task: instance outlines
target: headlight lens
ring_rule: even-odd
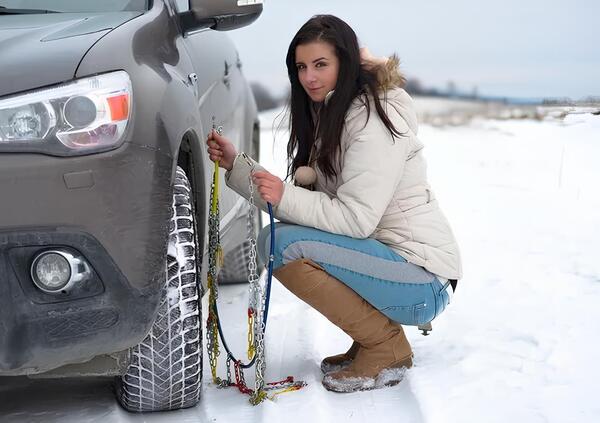
[[[4,132],[15,141],[31,139],[43,139],[48,133],[51,127],[55,126],[56,122],[55,114],[52,108],[48,108],[42,103],[36,103],[14,108],[11,111],[10,115],[8,114],[6,119],[8,124],[7,128]],[[3,116],[3,111],[0,111],[0,116]]]
[[[79,154],[108,150],[121,145],[131,115],[132,91],[130,78],[125,71],[111,73],[81,79],[55,87],[0,99],[0,149],[17,146],[31,146],[27,150],[44,150],[51,153]]]

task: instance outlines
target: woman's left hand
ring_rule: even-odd
[[[258,171],[253,173],[253,181],[263,200],[270,203],[274,206],[277,206],[281,201],[284,190],[284,185],[282,180],[276,176],[266,171]]]

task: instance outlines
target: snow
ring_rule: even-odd
[[[451,305],[433,324],[433,332],[425,338],[413,327],[405,328],[414,350],[414,367],[406,372],[404,380],[394,387],[349,394],[328,393],[321,385],[320,359],[347,350],[352,340],[274,280],[266,339],[267,381],[280,380],[291,374],[309,386],[254,407],[236,389],[219,390],[212,384],[205,356],[203,398],[196,408],[176,412],[141,415],[127,414],[114,402],[110,378],[55,381],[0,377],[0,422],[92,421],[187,422],[428,422],[600,422],[600,402],[596,400],[597,381],[600,376],[600,266],[597,259],[600,248],[600,190],[596,187],[600,177],[600,117],[574,110],[564,120],[552,118],[537,120],[474,120],[462,126],[421,126],[419,136],[425,144],[431,185],[459,240],[464,260],[464,274]],[[242,357],[246,349],[246,285],[223,285],[219,291],[220,312],[230,347]],[[269,112],[262,115],[263,129],[261,163],[280,176],[285,176],[285,131],[272,135],[272,121],[278,112]],[[247,371],[247,382],[251,387],[255,377]]]
[[[415,357],[419,371],[411,374],[416,394],[428,397],[428,407],[424,410],[427,421],[557,421],[598,421],[600,408],[594,398],[593,375],[600,376],[600,368],[596,359],[600,353],[600,343],[593,339],[600,329],[598,308],[600,271],[596,256],[600,250],[600,217],[596,211],[600,201],[600,192],[595,185],[599,175],[595,160],[600,157],[600,117],[588,115],[568,115],[564,121],[538,121],[479,122],[467,127],[448,129],[423,128],[421,138],[427,140],[431,178],[461,244],[465,267],[465,278],[460,283],[452,305],[437,323],[431,339],[415,339]]]
[[[168,302],[171,307],[176,305],[179,300],[180,296],[179,289],[174,287],[168,287],[167,290],[167,296]]]

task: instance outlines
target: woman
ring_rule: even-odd
[[[354,342],[346,353],[324,359],[320,366],[324,372],[323,385],[329,390],[343,393],[398,384],[405,369],[412,367],[412,351],[400,324],[419,325],[430,321],[443,311],[461,274],[459,251],[451,230],[426,180],[426,164],[421,152],[423,146],[417,137],[417,121],[411,98],[400,86],[405,82],[398,70],[398,59],[375,59],[364,50],[362,57],[354,31],[341,19],[328,15],[320,15],[312,18],[300,29],[290,44],[286,61],[291,84],[290,135],[288,146],[288,176],[295,175],[295,183],[284,183],[244,154],[239,155],[228,140],[213,132],[207,139],[209,157],[226,169],[227,185],[243,196],[249,198],[249,177],[251,172],[261,198],[255,199],[257,205],[266,211],[266,201],[274,206],[275,217],[283,222],[276,225],[275,277],[292,292],[317,310],[352,337]],[[259,254],[267,258],[270,236],[268,227],[261,231],[258,241]]]

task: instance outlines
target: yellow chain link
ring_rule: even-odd
[[[254,312],[253,310],[249,310],[248,321],[248,350],[247,355],[249,360],[250,360],[254,357],[255,353],[254,336],[253,332],[254,320]]]
[[[290,386],[292,387],[285,388],[274,393],[271,396],[267,397],[271,400],[275,400],[277,396],[282,394],[296,391],[302,388],[300,387],[302,386]]]
[[[218,268],[222,268],[224,264],[224,252],[220,244],[217,249],[216,256],[216,261]]]
[[[212,207],[211,209],[213,214],[217,212],[218,193],[219,191],[219,161],[217,160],[214,164],[214,174],[213,178],[214,188],[214,192],[215,194],[211,200],[212,200]]]
[[[264,390],[260,390],[251,395],[250,400],[249,400],[252,405],[257,405],[264,401],[264,400],[268,398],[267,394]]]

